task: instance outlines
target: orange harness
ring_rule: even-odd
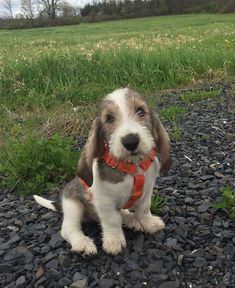
[[[141,162],[137,164],[129,163],[119,160],[112,155],[107,148],[105,151],[103,155],[103,159],[107,165],[108,166],[114,169],[116,169],[120,170],[120,171],[134,176],[134,185],[133,190],[131,196],[128,201],[123,208],[123,209],[127,209],[132,207],[137,200],[141,197],[143,193],[143,189],[145,181],[145,176],[146,172],[155,158],[156,154],[155,148],[151,150],[150,153],[146,159]],[[80,182],[84,188],[87,192],[88,199],[91,201],[92,199],[92,195],[88,188],[90,188],[85,181],[81,178],[79,178]],[[143,170],[144,174],[142,175],[133,175],[136,173],[137,167],[139,167]]]

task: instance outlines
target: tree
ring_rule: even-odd
[[[60,8],[60,6],[61,0],[39,0],[39,2],[38,2],[41,8],[41,14],[46,14],[49,18],[53,20],[55,19],[58,12]]]
[[[60,4],[58,8],[60,16],[65,17],[72,17],[77,15],[77,8],[68,3],[69,2],[64,1],[61,3]]]
[[[30,19],[32,24],[33,24],[33,23],[35,16],[35,5],[34,0],[21,0],[21,9],[24,16],[28,19]]]
[[[4,0],[3,2],[3,6],[5,10],[7,10],[8,17],[9,15],[11,19],[14,19],[13,11],[13,7],[12,0]]]

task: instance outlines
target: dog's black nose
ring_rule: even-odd
[[[123,146],[129,151],[133,151],[138,147],[139,141],[139,136],[136,134],[129,134],[127,135],[121,139]]]

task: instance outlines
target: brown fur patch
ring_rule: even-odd
[[[84,208],[84,216],[86,219],[87,220],[91,220],[96,221],[98,218],[93,205],[92,204],[86,197],[86,192],[80,182],[78,177],[76,177],[66,185],[63,190],[63,195],[66,199],[67,198],[71,199],[75,201],[79,201]]]
[[[93,122],[92,127],[83,151],[79,160],[77,172],[78,176],[85,180],[88,185],[91,186],[93,181],[92,171],[92,167],[93,159],[101,157],[103,155],[104,147],[104,135],[100,119],[100,117],[96,117],[96,118]]]
[[[157,152],[158,152],[161,163],[161,171],[165,173],[168,172],[172,164],[170,152],[170,140],[168,135],[162,123],[156,113],[152,111],[151,113],[152,127],[152,132],[156,145]]]
[[[144,100],[142,96],[136,92],[130,89],[128,89],[128,94],[127,92],[126,99],[127,103],[130,113],[133,113],[134,117],[135,116],[137,121],[142,123],[145,126],[149,128],[151,127],[150,122],[150,112],[149,108],[147,104]],[[145,113],[144,116],[139,116],[136,112],[138,108],[142,108],[143,109]]]
[[[110,139],[111,135],[117,128],[119,124],[121,119],[120,120],[121,114],[119,108],[113,101],[107,100],[103,100],[100,110],[100,117],[105,137],[106,142],[108,142]],[[108,115],[112,115],[114,117],[114,121],[112,123],[108,123],[107,119]]]
[[[116,169],[114,169],[108,166],[100,159],[98,161],[98,169],[100,177],[103,181],[108,181],[115,184],[123,181],[126,174]]]

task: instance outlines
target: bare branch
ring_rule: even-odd
[[[59,6],[62,1],[63,0],[39,0],[38,2],[41,7],[42,7],[41,14],[45,13],[49,18],[54,19],[55,19],[57,15],[59,10]]]
[[[7,9],[7,13],[10,18],[14,19],[13,11],[13,7],[12,0],[3,0],[3,6],[6,11]]]
[[[31,19],[32,23],[35,16],[35,5],[34,0],[21,0],[21,8],[22,12],[26,18]]]

